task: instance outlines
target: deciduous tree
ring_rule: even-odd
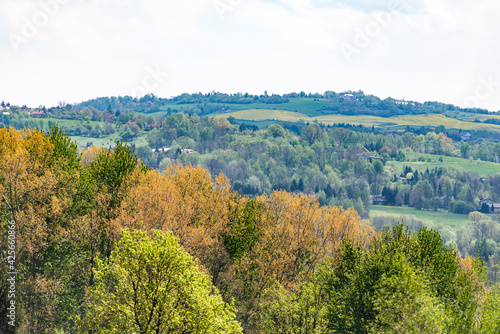
[[[92,330],[101,333],[219,333],[241,333],[241,328],[235,319],[234,309],[223,301],[217,290],[198,266],[197,262],[179,246],[178,241],[171,233],[155,232],[152,238],[148,237],[145,232],[123,230],[120,242],[112,252],[108,262],[99,261],[96,271],[96,284],[89,289],[86,315],[82,321],[82,331]]]

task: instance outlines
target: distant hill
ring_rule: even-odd
[[[487,121],[495,118],[484,115],[483,122],[474,122],[476,118],[464,117],[460,119],[449,117],[439,114],[401,115],[390,117],[384,117],[368,115],[327,115],[311,117],[301,113],[282,110],[249,109],[240,111],[219,114],[218,117],[233,118],[239,121],[250,121],[259,122],[266,121],[301,122],[310,123],[315,122],[327,125],[343,124],[360,125],[367,127],[373,126],[389,130],[404,130],[407,126],[414,127],[435,127],[442,126],[448,129],[480,131],[484,131],[500,133],[500,125],[494,124]]]
[[[451,113],[466,113],[487,115],[488,111],[484,109],[470,108],[462,108],[449,104],[434,102],[419,103],[414,101],[397,100],[392,98],[388,98],[383,100],[373,95],[365,95],[362,91],[354,92],[349,91],[340,93],[329,91],[322,94],[293,93],[280,95],[274,95],[227,94],[217,92],[206,94],[197,93],[193,94],[184,94],[167,99],[158,97],[151,94],[136,99],[130,96],[118,97],[102,97],[78,103],[75,107],[87,107],[102,111],[109,110],[124,112],[130,111],[157,114],[161,114],[181,112],[203,116],[216,113],[222,113],[253,109],[276,109],[297,112],[312,117],[331,115],[369,115],[381,117],[390,117],[402,115],[442,114]]]

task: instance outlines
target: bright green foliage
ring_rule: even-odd
[[[465,143],[460,146],[460,150],[462,158],[467,159],[469,157],[470,147],[468,143]]]
[[[372,282],[374,277],[365,272],[361,273],[361,270],[366,269],[361,267],[362,252],[360,248],[356,247],[349,242],[344,242],[342,246],[342,256],[334,267],[332,275],[327,283],[329,298],[328,312],[327,316],[329,329],[334,333],[364,333],[369,325],[369,320],[375,319],[376,315],[372,301],[372,294],[377,282]],[[366,292],[371,290],[371,294]]]
[[[285,137],[286,132],[282,126],[278,124],[274,124],[270,126],[269,126],[267,130],[266,131],[266,135],[269,137],[277,138],[278,137]]]
[[[109,256],[112,246],[112,232],[109,222],[116,217],[116,210],[119,206],[125,193],[124,185],[126,178],[137,168],[141,168],[144,172],[148,167],[140,164],[137,157],[127,144],[117,141],[116,146],[113,150],[103,151],[85,169],[80,181],[78,197],[87,198],[88,202],[77,203],[77,206],[81,205],[90,208],[94,207],[98,209],[100,218],[99,245],[101,253]],[[96,198],[101,195],[108,195],[109,197],[104,201],[97,203]]]
[[[233,217],[229,224],[229,230],[227,234],[223,235],[224,243],[227,251],[232,259],[241,259],[243,256],[251,251],[253,247],[259,239],[262,233],[263,232],[259,230],[258,223],[264,209],[262,203],[257,202],[256,200],[251,199],[249,200],[239,200],[239,204],[234,208]]]
[[[440,299],[431,296],[431,293],[426,285],[426,279],[420,275],[418,275],[408,263],[403,255],[398,255],[393,264],[394,266],[391,271],[384,274],[378,287],[374,302],[374,307],[377,312],[376,320],[370,328],[370,333],[379,334],[413,333],[417,334],[424,333],[444,333],[448,322],[443,303]]]
[[[80,200],[93,202],[95,194],[105,192],[110,194],[111,198],[108,204],[109,208],[102,208],[106,213],[106,218],[110,220],[112,209],[117,208],[121,201],[122,194],[120,193],[121,187],[127,176],[133,172],[138,165],[138,158],[130,149],[127,144],[117,141],[116,146],[113,150],[103,151],[91,162],[85,168],[80,179],[80,183],[77,187]],[[83,206],[86,204],[80,203],[76,203],[77,206]],[[88,206],[92,207],[91,202]],[[142,165],[141,168],[147,168]]]
[[[54,145],[53,158],[53,162],[66,167],[66,169],[71,170],[78,170],[80,166],[80,160],[77,152],[78,148],[77,144],[71,140],[71,138],[57,126],[53,126],[49,131],[48,135],[50,142]]]
[[[423,228],[415,235],[411,234],[400,225],[382,232],[380,236],[370,241],[369,252],[364,252],[347,241],[342,247],[341,256],[335,264],[327,283],[330,300],[328,315],[328,328],[335,333],[366,333],[369,328],[378,330],[398,321],[406,314],[414,313],[412,317],[405,317],[416,329],[433,325],[421,320],[425,315],[434,313],[440,322],[444,314],[440,311],[443,307],[450,320],[445,329],[449,332],[475,333],[475,325],[481,288],[475,279],[481,275],[482,268],[475,262],[470,272],[459,267],[458,258],[455,249],[444,248],[442,240],[438,232]],[[398,310],[399,314],[389,314]],[[443,306],[436,302],[438,298]],[[391,332],[399,332],[393,328]]]
[[[302,129],[301,134],[302,138],[311,145],[317,140],[321,138],[320,137],[322,133],[321,128],[318,124],[314,123],[308,126],[307,126]]]
[[[236,320],[233,308],[224,303],[216,288],[211,284],[209,277],[201,271],[196,261],[179,246],[178,241],[171,233],[155,232],[153,238],[148,237],[145,232],[123,230],[121,239],[107,262],[98,261],[98,270],[95,270],[96,282],[89,290],[87,302],[88,309],[85,317],[82,321],[82,330],[105,333],[241,333],[241,328]]]
[[[112,198],[110,204],[112,208],[119,206],[119,190],[126,176],[134,171],[138,163],[138,158],[130,149],[127,144],[117,141],[116,146],[113,150],[105,151],[98,155],[98,157],[90,164],[89,168],[93,177],[101,187],[105,186],[108,192],[112,194]]]
[[[373,163],[373,167],[376,173],[380,174],[381,173],[384,171],[384,167],[382,162],[379,160],[374,160]]]
[[[325,317],[327,309],[325,301],[326,295],[318,275],[311,280],[301,284],[297,293],[287,291],[283,286],[278,283],[265,291],[263,295],[264,302],[260,303],[261,311],[260,316],[262,332],[272,334],[276,333],[283,334],[305,334],[324,333],[326,330],[326,319]]]
[[[500,333],[500,318],[498,313],[500,309],[500,286],[498,283],[491,288],[491,289],[487,294],[483,305],[482,314],[482,320],[480,329],[480,333],[489,334]]]

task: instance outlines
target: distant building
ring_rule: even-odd
[[[340,99],[339,97],[338,102],[353,102],[357,100],[353,94],[344,94]]]
[[[372,204],[375,205],[386,205],[387,203],[386,197],[381,195],[371,195]]]
[[[410,105],[415,106],[415,103],[413,102],[405,101],[404,99],[402,100],[396,100],[395,103],[397,105]]]
[[[387,134],[388,135],[392,137],[393,138],[399,137],[401,135],[398,132],[394,131],[390,130],[392,131],[388,131]]]
[[[466,132],[459,135],[460,136],[460,140],[463,141],[467,141],[473,136],[468,132]]]
[[[368,154],[370,154],[370,151],[364,147],[362,147],[361,152],[358,156],[365,161],[369,160],[368,159]]]
[[[39,118],[43,116],[44,115],[44,111],[42,110],[35,110],[31,112],[31,116],[37,118]]]
[[[169,148],[164,147],[160,148],[158,150],[154,149],[152,149],[152,152],[158,152],[156,151],[161,152],[167,152],[171,149]]]
[[[479,204],[478,211],[484,213],[500,213],[500,203],[496,203],[492,200],[489,198],[484,198],[479,201]]]

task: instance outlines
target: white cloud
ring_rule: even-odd
[[[0,4],[0,78],[0,99],[15,103],[33,105],[55,105],[58,100],[77,101],[98,96],[127,94],[143,81],[148,66],[158,66],[169,72],[169,77],[153,88],[155,94],[168,97],[179,93],[216,90],[230,92],[247,91],[253,93],[271,92],[312,91],[360,89],[383,97],[390,96],[420,100],[435,100],[459,104],[476,90],[482,79],[491,75],[500,79],[500,66],[497,56],[500,50],[500,40],[496,37],[500,24],[494,16],[500,11],[500,3],[484,0],[474,2],[462,0],[420,0],[396,2],[398,11],[386,11],[394,6],[385,1],[265,0],[219,1],[229,6],[221,17],[214,6],[215,0],[172,0],[160,2],[155,0],[132,1],[128,0],[3,0]],[[9,34],[23,35],[23,31],[31,22],[38,32],[20,45],[17,54],[9,41]],[[45,11],[40,4],[60,1],[59,8],[45,24],[37,26],[32,19]],[[497,91],[479,102],[481,107],[500,110],[500,86]],[[354,45],[358,50],[348,63],[340,47],[342,43]],[[359,32],[372,34],[362,48],[355,45]],[[390,15],[390,23],[382,24],[374,16],[376,12]]]

